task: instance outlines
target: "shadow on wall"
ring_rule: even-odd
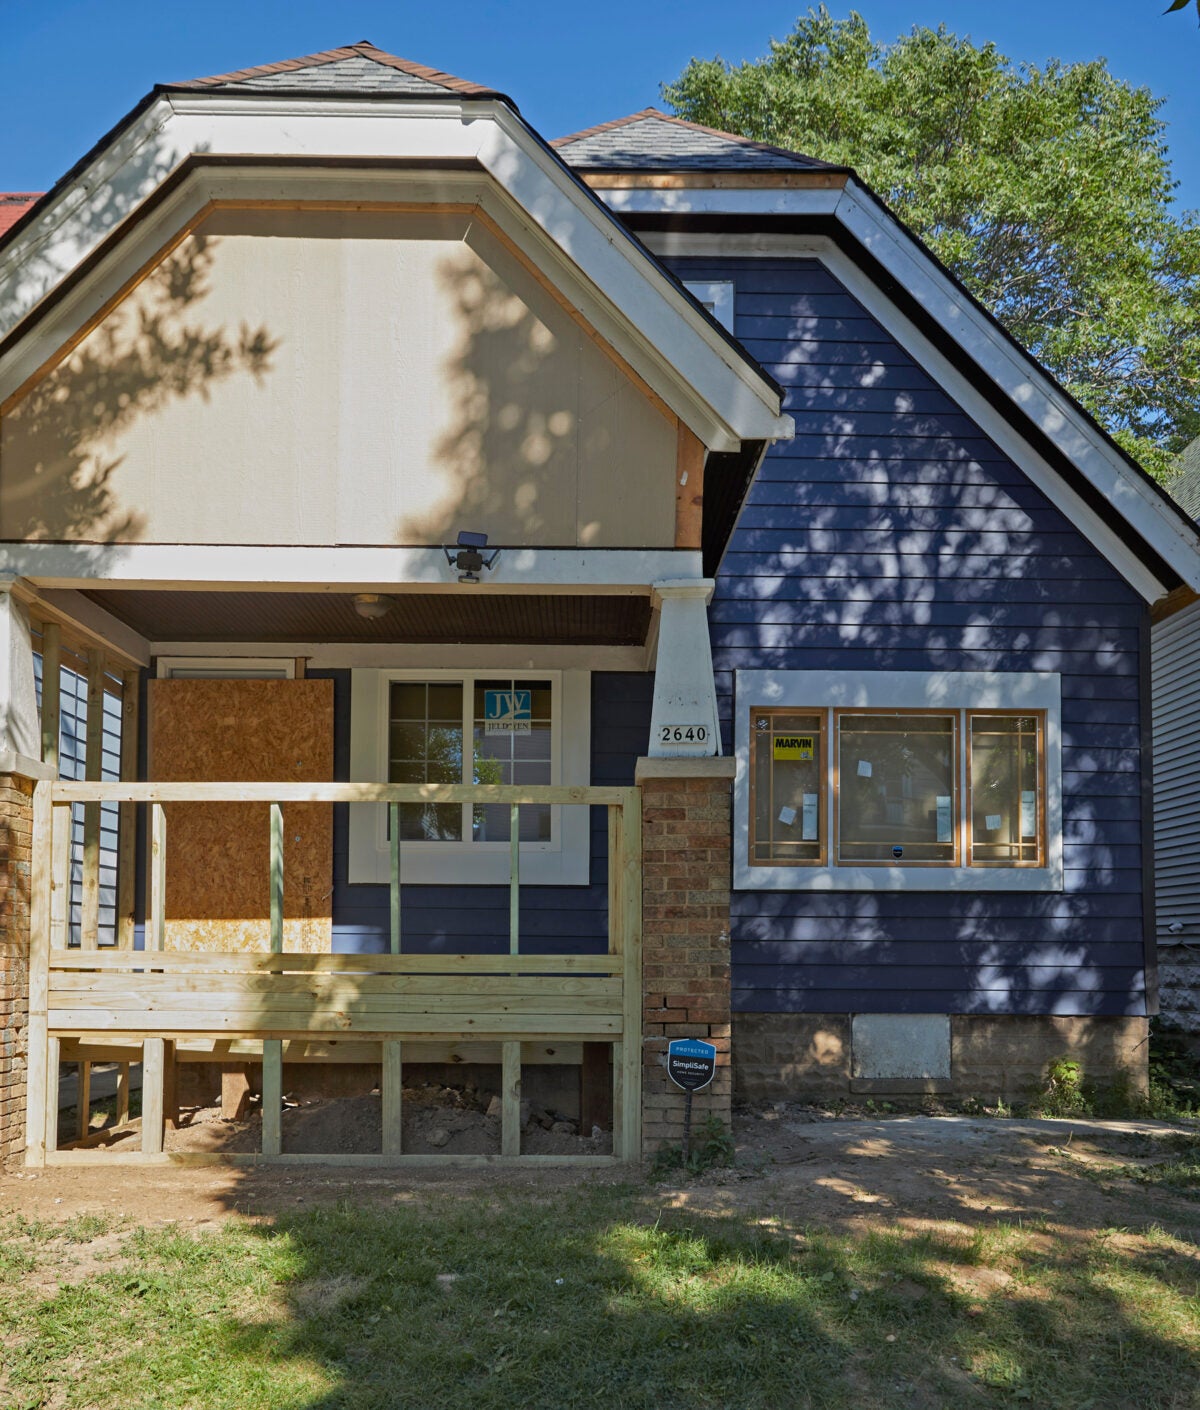
[[[460,334],[458,349],[444,371],[453,404],[452,423],[435,444],[432,452],[446,479],[446,490],[437,506],[424,515],[404,518],[398,531],[398,541],[451,541],[458,528],[519,524],[518,541],[575,541],[574,494],[566,506],[561,499],[562,480],[576,475],[577,409],[556,363],[574,362],[556,334],[491,266],[464,244],[455,256],[441,261],[436,274]]]
[[[143,282],[137,299],[120,304],[59,366],[40,379],[0,423],[0,474],[9,465],[22,467],[19,480],[4,475],[4,536],[36,540],[133,541],[141,536],[145,520],[136,508],[121,504],[114,480],[124,459],[110,449],[125,427],[170,401],[196,395],[206,397],[209,386],[242,373],[260,379],[271,370],[271,358],[276,346],[265,327],[242,326],[235,332],[206,328],[188,317],[189,310],[207,295],[218,241],[196,234],[154,269]]]

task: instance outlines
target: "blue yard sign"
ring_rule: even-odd
[[[484,713],[485,735],[502,734],[531,734],[532,690],[484,690]]]
[[[669,1042],[667,1060],[667,1071],[673,1082],[689,1093],[705,1087],[712,1081],[715,1070],[716,1049],[714,1045],[697,1039],[678,1039]]]

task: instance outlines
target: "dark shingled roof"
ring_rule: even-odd
[[[364,40],[354,45],[225,74],[170,84],[169,88],[302,93],[306,92],[429,96],[450,92],[465,96],[504,96],[496,91],[426,66],[391,55]]]
[[[1187,446],[1177,459],[1177,473],[1166,485],[1167,491],[1183,511],[1194,520],[1200,521],[1200,437]]]
[[[552,145],[569,165],[579,169],[701,171],[740,170],[784,171],[839,169],[804,155],[683,120],[651,107],[634,114],[555,140]]]

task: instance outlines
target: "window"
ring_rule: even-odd
[[[590,780],[590,674],[582,671],[396,671],[354,670],[351,674],[351,774],[356,781],[520,785],[587,784]],[[506,883],[508,877],[511,813],[509,805],[402,803],[399,813],[403,881],[478,884]],[[588,809],[534,804],[520,807],[521,879],[536,884],[586,884],[589,879]],[[390,866],[387,808],[352,807],[350,811],[350,882],[387,880]]]
[[[684,286],[693,297],[724,327],[732,334],[734,328],[734,282],[729,280],[707,281],[685,281]]]
[[[737,676],[738,825],[735,843],[735,883],[740,887],[851,889],[1055,889],[1061,885],[1061,856],[1058,676],[993,673],[739,672]]]

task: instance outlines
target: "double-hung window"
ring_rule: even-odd
[[[351,772],[355,780],[413,784],[549,785],[590,783],[590,676],[584,671],[356,670],[352,672],[351,729]],[[509,804],[429,801],[403,803],[399,807],[402,881],[473,884],[503,883],[508,879],[511,815]],[[587,810],[538,802],[520,806],[521,880],[547,884],[584,884],[588,879]],[[390,864],[387,809],[355,806],[350,815],[350,881],[386,881]]]
[[[738,679],[739,825],[736,862],[739,886],[805,889],[1055,889],[1061,885],[1060,788],[1058,757],[1058,677],[967,672],[955,675],[908,673],[739,672]]]

